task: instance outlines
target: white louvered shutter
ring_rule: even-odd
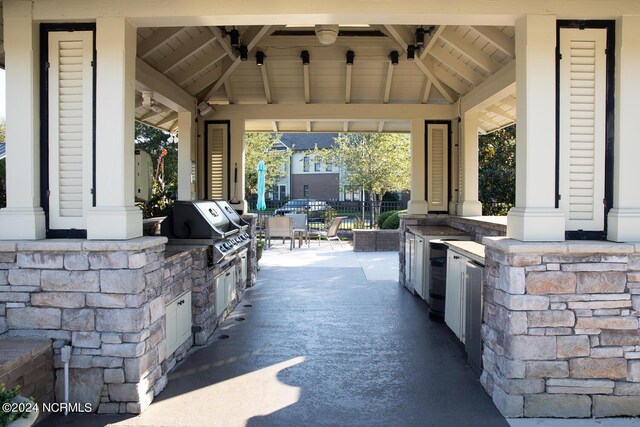
[[[208,151],[208,157],[210,174],[209,181],[209,199],[219,200],[227,199],[226,190],[227,185],[226,178],[226,159],[228,154],[226,149],[227,145],[227,126],[222,124],[208,124],[208,139],[207,143]]]
[[[53,229],[86,229],[86,210],[92,206],[92,196],[91,191],[93,179],[92,153],[93,133],[93,74],[92,70],[93,48],[93,33],[89,31],[75,31],[73,32],[50,32],[48,49],[49,57],[48,91],[49,103],[49,227]]]
[[[605,161],[606,77],[606,29],[560,29],[560,97],[559,101],[560,127],[559,153],[560,159],[560,199],[559,206],[565,213],[567,231],[604,231]]]
[[[428,196],[429,211],[448,211],[448,160],[448,126],[445,124],[427,124],[427,148],[428,170],[427,176],[428,188]]]

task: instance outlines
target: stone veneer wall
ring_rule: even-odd
[[[222,269],[208,267],[206,247],[192,247],[165,258],[165,237],[144,237],[125,241],[54,240],[19,242],[0,242],[0,333],[7,337],[48,338],[53,339],[54,365],[57,370],[57,395],[60,402],[62,379],[60,348],[70,342],[73,348],[70,364],[71,400],[82,403],[90,403],[98,413],[140,413],[166,385],[168,373],[193,345],[194,339],[187,340],[172,354],[166,354],[165,305],[186,290],[192,290],[193,329],[196,343],[202,345],[213,332],[221,320],[239,301],[247,284],[240,282],[240,273],[236,271],[238,296],[224,313],[215,313],[215,288],[213,280]],[[226,266],[239,269],[239,256]],[[256,275],[248,274],[248,281],[252,283]]]
[[[526,243],[505,239],[487,239],[483,240],[486,245],[486,267],[484,271],[484,323],[482,332],[484,344],[482,383],[502,413],[511,417],[584,417],[640,416],[640,245],[597,242]]]
[[[399,250],[400,236],[399,230],[382,230],[354,229],[353,234],[354,241],[353,243],[354,251],[359,252],[391,251],[395,251]]]

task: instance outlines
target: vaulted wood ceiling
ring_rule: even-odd
[[[514,27],[456,26],[421,26],[427,31],[424,47],[416,52],[413,60],[407,59],[407,51],[414,43],[417,26],[396,25],[364,26],[340,26],[340,33],[335,43],[326,46],[321,44],[310,26],[260,26],[238,27],[242,44],[248,47],[248,60],[242,61],[237,50],[231,48],[229,32],[233,27],[187,27],[139,28],[138,33],[137,54],[140,59],[201,102],[216,104],[331,104],[341,103],[362,104],[451,104],[515,59]],[[401,121],[385,122],[346,122],[335,123],[307,121],[284,120],[276,122],[251,121],[247,123],[247,131],[410,131],[410,123]],[[481,132],[488,132],[515,122],[515,93],[486,108],[480,114]],[[150,109],[144,106],[139,92],[136,104],[136,119],[167,130],[174,130],[177,126],[177,113],[166,106]],[[398,65],[392,65],[388,55],[395,49],[401,54]],[[262,66],[257,65],[255,56],[258,51],[264,52],[266,58]],[[303,65],[300,54],[304,49],[310,53],[309,65]],[[346,64],[346,53],[349,49],[355,53],[353,65]]]

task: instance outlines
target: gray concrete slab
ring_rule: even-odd
[[[137,417],[112,417],[88,416],[50,417],[44,425],[93,425],[140,426],[144,425],[203,426],[508,426],[466,364],[462,347],[445,325],[429,322],[426,304],[391,280],[368,281],[358,257],[348,250],[309,254],[310,263],[301,262],[301,251],[265,251],[257,285],[247,292],[246,297],[216,333],[211,344],[192,353],[171,375],[167,387],[144,413]]]

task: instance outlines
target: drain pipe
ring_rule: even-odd
[[[68,415],[69,393],[69,365],[71,354],[71,345],[66,345],[61,348],[61,359],[64,364],[64,395],[65,411],[64,415],[66,416]]]

